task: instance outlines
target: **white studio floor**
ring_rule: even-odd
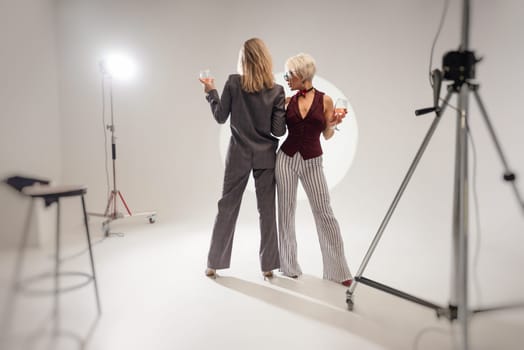
[[[103,314],[96,323],[96,307],[92,284],[60,296],[59,328],[64,331],[55,340],[49,335],[54,323],[52,316],[53,296],[29,296],[9,293],[16,250],[2,252],[0,264],[1,299],[4,336],[3,350],[38,349],[142,350],[185,349],[332,349],[371,349],[460,349],[457,326],[444,319],[437,319],[433,311],[360,284],[356,291],[354,312],[347,311],[345,300],[346,287],[321,279],[321,260],[303,263],[305,275],[296,281],[277,274],[273,279],[264,280],[259,270],[257,251],[259,234],[256,227],[238,227],[234,243],[232,268],[221,272],[215,281],[204,276],[206,256],[209,243],[209,232],[160,222],[153,225],[138,223],[116,225],[115,221],[113,230],[125,232],[123,237],[112,236],[102,241],[100,230],[92,229],[95,259]],[[524,308],[476,314],[471,321],[471,349],[521,349],[524,342]],[[25,261],[32,274],[51,268],[53,260],[51,248],[30,251]],[[63,261],[62,270],[88,271],[88,253]],[[62,255],[71,257],[85,248],[84,240],[64,242]],[[350,266],[354,274],[358,266]],[[318,269],[307,268],[318,264]]]

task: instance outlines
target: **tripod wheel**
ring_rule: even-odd
[[[354,306],[353,297],[352,293],[348,290],[346,292],[346,299],[347,307],[349,311],[353,311]]]
[[[156,221],[156,215],[154,215],[149,217],[148,216],[148,220],[150,224],[154,224]]]
[[[110,232],[110,227],[109,222],[105,221],[102,224],[102,230],[105,236],[108,236]]]
[[[349,300],[346,300],[347,306],[348,311],[353,311],[354,307],[354,303],[351,299],[347,299]]]

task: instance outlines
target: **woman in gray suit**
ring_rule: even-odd
[[[278,141],[277,137],[285,134],[285,111],[284,106],[285,96],[283,87],[275,84],[272,69],[272,58],[262,39],[252,38],[244,43],[239,53],[238,74],[233,74],[228,77],[220,98],[213,79],[201,79],[213,116],[218,123],[224,124],[230,115],[231,136],[226,161],[222,197],[218,202],[218,213],[215,220],[208,257],[206,275],[215,278],[217,269],[225,269],[230,267],[231,254],[234,232],[242,197],[251,171],[254,176],[261,235],[259,254],[261,269],[264,277],[273,277],[272,270],[279,268],[279,258],[275,208],[275,179],[274,170]]]

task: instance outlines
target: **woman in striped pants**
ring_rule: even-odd
[[[295,230],[295,217],[298,180],[300,180],[309,200],[314,216],[323,259],[323,278],[350,286],[352,279],[351,274],[345,258],[342,238],[339,226],[331,208],[328,188],[322,166],[322,151],[320,143],[320,133],[327,139],[333,136],[335,127],[346,114],[335,115],[331,98],[313,87],[312,80],[316,70],[314,58],[307,54],[300,54],[287,59],[285,77],[291,90],[298,90],[297,94],[289,99],[286,112],[286,122],[288,129],[288,136],[282,145],[277,155],[275,170],[278,198],[278,212],[280,268],[284,275],[295,278],[303,274],[297,259],[297,246]]]

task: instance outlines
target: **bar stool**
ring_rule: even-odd
[[[22,269],[24,252],[28,242],[30,223],[33,213],[35,203],[35,199],[43,199],[46,205],[49,206],[56,203],[56,225],[55,248],[54,271],[42,274],[28,278],[22,281],[18,280],[14,286],[16,291],[28,294],[53,294],[54,298],[53,313],[55,320],[59,320],[59,294],[77,289],[83,287],[92,282],[93,283],[97,309],[97,320],[101,314],[101,306],[96,276],[85,202],[84,196],[87,192],[87,187],[82,185],[68,185],[60,186],[48,185],[49,181],[28,178],[16,177],[11,177],[6,182],[24,195],[30,197],[31,201],[26,223],[20,245],[18,256],[15,263],[15,275],[20,276]],[[91,273],[60,271],[60,265],[61,234],[60,225],[61,214],[60,205],[60,199],[66,197],[81,197],[83,216],[88,247]],[[53,278],[54,287],[50,290],[38,291],[31,288],[31,283],[44,278]],[[86,278],[85,282],[63,288],[60,287],[60,278],[68,276],[80,276]],[[59,326],[57,321],[54,326],[55,333],[59,333]]]

